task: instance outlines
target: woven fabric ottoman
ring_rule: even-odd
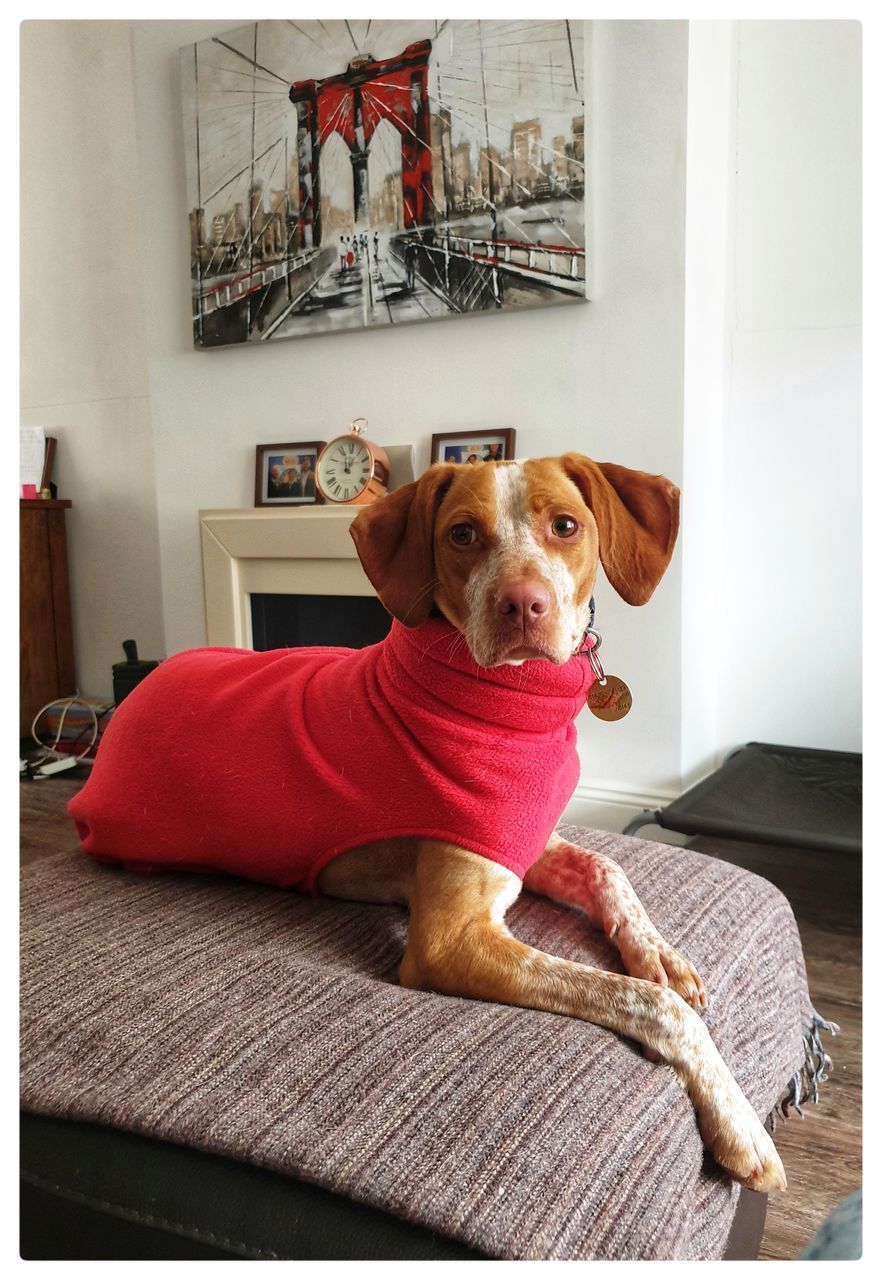
[[[176,874],[141,876],[99,866],[70,850],[35,863],[23,871],[22,1085],[24,1207],[39,1224],[97,1214],[127,1227],[136,1237],[107,1256],[138,1256],[137,1232],[163,1233],[175,1242],[164,1256],[576,1259],[707,1259],[723,1257],[741,1192],[703,1153],[691,1104],[667,1067],[648,1063],[636,1046],[601,1028],[561,1016],[401,989],[395,982],[407,930],[402,909],[313,899],[239,880]],[[567,826],[565,836],[620,861],[658,927],[703,973],[711,1003],[705,1021],[727,1062],[760,1116],[816,1087],[824,1068],[797,929],[787,900],[769,882],[725,862],[668,845]],[[515,936],[569,959],[621,970],[616,951],[575,913],[525,893],[507,916]]]

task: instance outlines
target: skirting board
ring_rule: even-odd
[[[676,793],[644,794],[610,788],[596,787],[579,783],[561,821],[606,831],[621,833],[629,822],[644,811],[662,808],[676,798]],[[668,832],[654,825],[650,825],[636,833],[641,837],[665,843],[683,845],[688,837],[674,832]]]

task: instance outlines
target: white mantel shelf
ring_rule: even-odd
[[[375,594],[361,567],[348,529],[361,507],[318,506],[303,508],[204,510],[199,513],[201,539],[207,644],[244,648],[252,648],[251,593],[369,596]]]

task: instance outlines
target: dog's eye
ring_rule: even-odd
[[[477,538],[477,533],[471,524],[464,523],[454,525],[450,530],[449,535],[451,542],[458,546],[467,546],[473,543]]]
[[[578,525],[575,519],[569,516],[557,516],[552,523],[552,530],[555,535],[562,538],[567,538],[573,536],[578,529]]]

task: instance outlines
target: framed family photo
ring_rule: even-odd
[[[326,442],[320,441],[258,445],[256,450],[255,507],[316,505],[324,503],[316,485],[316,463],[318,455]]]
[[[509,461],[515,457],[515,429],[503,429],[496,431],[473,431],[467,434],[459,432],[438,433],[432,436],[431,462],[444,461],[470,465],[491,461]]]

